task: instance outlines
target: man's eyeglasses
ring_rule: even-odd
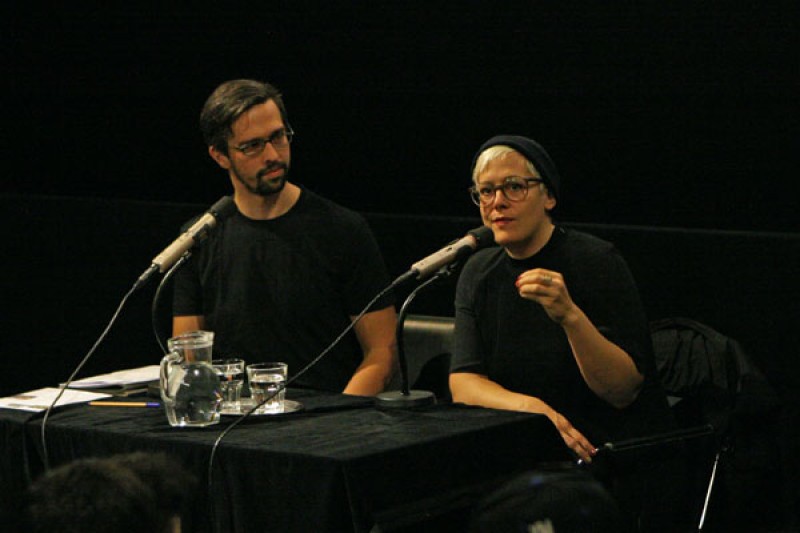
[[[470,195],[475,204],[481,206],[487,206],[493,203],[495,199],[497,189],[501,190],[503,195],[510,201],[521,201],[525,199],[529,188],[535,183],[537,184],[545,182],[540,178],[534,178],[514,176],[509,176],[504,180],[502,184],[496,186],[485,184],[478,186],[473,186],[469,188]]]
[[[274,148],[279,149],[286,148],[291,142],[295,132],[290,128],[282,128],[272,133],[268,138],[257,138],[232,147],[247,156],[254,156],[262,153],[267,144],[271,144]]]

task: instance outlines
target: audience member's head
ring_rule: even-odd
[[[193,478],[181,468],[177,462],[162,454],[137,452],[104,458],[80,459],[52,470],[41,477],[31,486],[27,494],[26,531],[39,532],[69,532],[114,533],[125,532],[170,533],[180,532],[180,519],[187,496],[192,493]]]
[[[575,469],[526,473],[509,481],[480,502],[473,518],[470,531],[474,533],[549,533],[620,532],[621,523],[617,504],[603,486],[588,473]]]

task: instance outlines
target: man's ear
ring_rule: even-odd
[[[231,166],[231,162],[227,154],[225,154],[220,151],[213,146],[208,146],[208,152],[211,158],[222,168],[226,170],[229,170]]]

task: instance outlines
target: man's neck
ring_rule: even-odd
[[[266,196],[257,195],[248,191],[236,188],[234,192],[234,199],[238,209],[246,217],[255,220],[269,220],[277,218],[287,213],[297,202],[301,193],[301,189],[297,186],[289,182],[287,182],[283,189],[278,193]]]

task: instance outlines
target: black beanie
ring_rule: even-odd
[[[552,195],[558,200],[560,199],[560,178],[555,165],[550,157],[543,147],[535,141],[525,137],[514,135],[497,135],[485,142],[479,149],[473,159],[471,168],[474,170],[475,164],[481,153],[491,146],[500,145],[508,146],[517,151],[530,161],[538,171],[545,184]]]

